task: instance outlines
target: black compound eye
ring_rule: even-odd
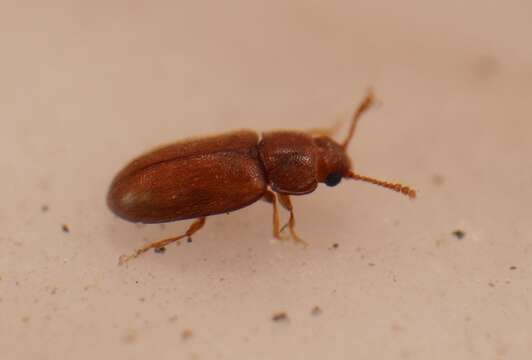
[[[336,172],[333,172],[329,174],[325,180],[325,184],[328,186],[332,187],[337,185],[341,182],[342,178],[342,176],[341,174]]]

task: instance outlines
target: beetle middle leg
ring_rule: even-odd
[[[293,207],[291,203],[289,195],[283,194],[278,194],[279,201],[284,208],[290,212],[290,216],[289,220],[281,229],[281,231],[288,227],[292,238],[295,242],[304,245],[308,245],[305,241],[299,237],[295,231],[295,219],[294,214]]]
[[[174,242],[178,242],[184,238],[191,238],[191,236],[203,227],[205,223],[205,217],[201,217],[196,220],[190,225],[185,234],[178,236],[161,240],[147,244],[140,248],[136,250],[133,254],[120,256],[119,261],[119,265],[122,265],[128,261],[135,258],[151,249],[157,249],[162,248]]]
[[[286,240],[286,238],[282,237],[280,229],[279,214],[277,203],[276,194],[271,191],[267,190],[264,194],[262,199],[267,202],[272,204],[273,206],[273,235],[276,239],[281,240]]]

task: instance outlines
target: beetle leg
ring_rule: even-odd
[[[303,245],[307,245],[307,243],[299,237],[295,231],[295,219],[294,214],[293,207],[291,203],[289,195],[283,194],[278,194],[279,201],[284,208],[290,212],[290,216],[289,220],[281,229],[281,231],[288,227],[292,238],[295,242]]]
[[[273,235],[276,239],[281,240],[286,240],[286,238],[281,236],[281,233],[279,225],[280,224],[279,219],[279,213],[277,204],[277,200],[275,195],[276,194],[271,191],[267,190],[263,196],[263,200],[273,205]]]
[[[120,256],[119,261],[119,265],[122,265],[131,259],[135,258],[151,249],[159,249],[164,247],[176,241],[179,245],[179,241],[184,238],[188,238],[190,239],[192,235],[204,226],[205,222],[205,217],[201,217],[192,223],[185,233],[185,234],[179,236],[161,240],[147,244],[140,248],[136,250],[133,254]]]
[[[332,138],[338,131],[340,129],[342,121],[341,120],[337,120],[333,125],[328,127],[322,128],[314,128],[306,130],[306,133],[312,136],[313,137],[323,137],[323,136]]]

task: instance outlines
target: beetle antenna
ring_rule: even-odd
[[[412,198],[416,198],[416,191],[410,187],[397,183],[393,183],[373,178],[357,174],[351,171],[349,171],[346,176],[347,177],[356,180],[358,180],[374,184],[383,187],[390,189],[403,194]]]
[[[371,88],[364,99],[359,105],[355,113],[354,113],[350,128],[347,136],[342,145],[343,148],[346,149],[350,142],[353,136],[358,122],[362,114],[368,110],[374,101],[374,94]]]

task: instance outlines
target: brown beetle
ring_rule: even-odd
[[[183,141],[159,148],[136,159],[119,172],[111,184],[107,199],[108,205],[115,214],[128,221],[146,223],[158,223],[197,218],[183,235],[147,244],[130,255],[120,257],[120,264],[151,249],[158,249],[184,238],[189,238],[204,225],[207,216],[230,212],[247,206],[261,199],[273,204],[273,236],[282,240],[281,232],[287,226],[293,241],[304,243],[294,230],[295,218],[289,195],[303,195],[314,191],[320,182],[333,187],[345,178],[365,181],[397,191],[414,198],[416,193],[408,186],[379,180],[354,173],[346,149],[351,140],[361,114],[367,110],[374,101],[371,91],[360,105],[355,113],[346,139],[340,144],[331,139],[327,130],[308,133],[296,131],[276,131],[263,134],[261,140],[255,131],[243,130],[216,136]],[[291,213],[287,224],[280,228],[277,200]]]

